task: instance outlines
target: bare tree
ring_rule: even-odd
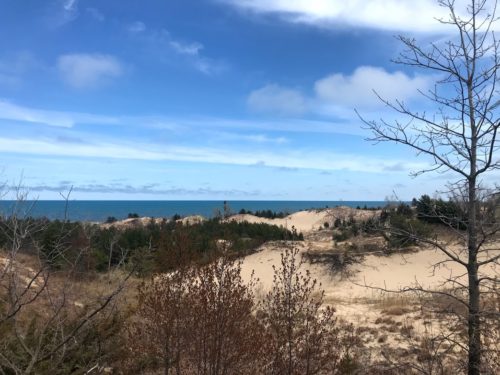
[[[498,276],[481,274],[483,268],[497,264],[500,257],[498,244],[493,242],[500,228],[486,211],[485,201],[498,192],[498,186],[492,186],[492,172],[500,169],[498,132],[500,124],[498,107],[500,103],[497,84],[499,76],[499,45],[494,32],[496,25],[496,0],[470,0],[464,10],[453,0],[437,0],[449,13],[449,18],[440,20],[444,26],[454,30],[454,36],[447,42],[432,43],[427,47],[420,46],[415,39],[402,36],[398,38],[406,49],[395,62],[404,65],[429,71],[440,77],[433,90],[421,93],[437,110],[432,114],[412,110],[403,102],[398,100],[391,102],[381,98],[384,103],[401,115],[399,119],[392,122],[383,119],[376,121],[362,119],[374,135],[372,140],[378,142],[394,142],[408,146],[431,160],[432,164],[428,169],[416,172],[415,175],[429,171],[450,172],[457,176],[456,183],[450,185],[450,195],[461,198],[466,215],[463,225],[465,231],[450,225],[461,243],[460,250],[449,246],[437,239],[418,239],[435,247],[445,254],[448,260],[463,265],[465,282],[457,276],[449,280],[454,292],[447,294],[466,307],[467,343],[468,359],[467,366],[469,374],[479,374],[482,369],[482,356],[486,348],[481,344],[485,332],[482,328],[483,320],[488,317],[498,322],[498,311],[485,311],[482,298],[498,290]],[[452,223],[451,218],[442,218],[444,222]]]
[[[82,261],[88,249],[88,241],[82,226],[71,227],[68,220],[62,221],[45,247],[39,237],[50,228],[50,221],[29,217],[34,204],[27,199],[27,192],[19,188],[11,211],[0,219],[2,242],[0,249],[0,374],[56,374],[101,369],[104,364],[101,346],[105,335],[119,326],[113,320],[113,304],[131,273],[117,276],[111,273],[106,274],[106,288],[90,291],[79,281]],[[81,229],[77,234],[75,228]]]

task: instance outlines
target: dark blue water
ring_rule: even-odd
[[[0,208],[2,215],[10,215],[16,209],[17,215],[37,217],[46,217],[50,219],[62,219],[67,218],[73,221],[104,221],[111,216],[121,219],[126,218],[129,213],[136,213],[140,216],[155,217],[170,217],[176,214],[183,216],[199,214],[208,217],[213,217],[217,210],[222,212],[224,207],[224,201],[90,201],[76,200],[67,202],[61,201],[28,201],[16,206],[16,201],[0,201]],[[388,202],[380,201],[227,201],[231,211],[236,213],[242,209],[254,211],[259,210],[271,210],[277,212],[286,212],[291,213],[303,210],[338,206],[363,207],[376,207],[383,206]]]

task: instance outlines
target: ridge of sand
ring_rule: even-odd
[[[351,217],[357,220],[365,220],[378,214],[378,211],[368,210],[361,210],[345,206],[316,210],[311,210],[299,211],[285,217],[272,219],[260,217],[250,214],[238,214],[230,217],[226,220],[233,220],[239,222],[246,221],[250,223],[262,223],[284,227],[290,230],[294,227],[299,232],[305,233],[321,229],[326,221],[331,226],[337,217],[345,220]]]
[[[118,220],[114,222],[110,223],[104,223],[100,224],[102,228],[106,228],[107,229],[113,227],[119,229],[126,229],[133,228],[142,227],[146,226],[151,223],[158,225],[165,222],[169,222],[172,220],[169,218],[155,217],[141,217],[137,218],[129,218],[122,220]],[[181,223],[185,225],[190,225],[202,223],[204,221],[208,219],[200,215],[190,215],[175,221]]]
[[[112,228],[123,229],[134,228],[147,225],[151,223],[160,224],[165,221],[167,222],[171,219],[162,218],[148,217],[140,217],[138,218],[129,218],[109,223],[101,223],[100,226],[105,229]]]
[[[187,216],[183,218],[176,220],[176,222],[180,222],[184,225],[190,225],[199,224],[207,220],[206,218],[200,215],[190,215],[192,216]]]
[[[270,219],[256,216],[251,214],[237,214],[225,219],[228,221],[234,221],[241,222],[246,221],[250,223],[262,223],[279,226],[292,230],[293,227],[299,232],[305,233],[318,230],[323,228],[325,222],[331,226],[337,218],[346,220],[351,217],[357,220],[365,220],[378,214],[378,211],[368,210],[361,210],[345,206],[338,206],[340,207],[312,210],[305,210],[296,212],[283,218]],[[170,218],[152,217],[140,217],[138,218],[129,218],[111,223],[105,223],[99,224],[104,228],[108,228],[113,227],[121,229],[145,226],[152,222],[156,224],[171,220]],[[181,222],[186,225],[198,224],[208,219],[200,215],[191,215],[177,220],[177,222]]]

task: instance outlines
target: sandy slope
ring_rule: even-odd
[[[372,288],[374,287],[398,290],[418,284],[429,289],[442,289],[444,281],[451,276],[455,277],[464,274],[464,269],[454,263],[446,263],[436,269],[433,265],[446,259],[440,251],[425,249],[416,252],[386,256],[380,255],[366,255],[360,263],[350,266],[348,276],[335,273],[325,264],[311,264],[306,261],[302,264],[302,271],[309,270],[312,277],[316,279],[325,292],[324,302],[334,307],[339,320],[354,324],[358,335],[369,349],[372,356],[381,359],[384,351],[388,346],[396,350],[403,350],[414,344],[405,332],[411,331],[411,338],[428,337],[429,332],[442,332],[449,333],[449,322],[441,316],[432,316],[424,313],[414,293],[388,293]],[[273,266],[280,267],[281,255],[285,247],[292,245],[279,242],[263,244],[260,251],[245,258],[242,264],[242,275],[245,280],[249,280],[252,274],[259,279],[256,297],[261,297],[272,287],[273,277]],[[318,241],[308,241],[310,234],[306,236],[306,241],[293,245],[299,247],[302,254],[313,246],[318,247]],[[327,241],[322,241],[321,246],[328,247]],[[489,272],[495,274],[495,270],[490,267]],[[334,244],[330,243],[330,249]]]
[[[350,266],[347,273],[334,273],[328,264],[320,263],[311,264],[305,259],[301,269],[309,271],[313,278],[317,279],[325,293],[325,302],[334,305],[340,318],[374,327],[374,322],[382,315],[384,301],[399,299],[402,305],[418,306],[411,301],[415,296],[414,294],[399,294],[382,292],[376,288],[382,288],[398,291],[404,288],[419,286],[428,289],[437,290],[452,286],[444,282],[448,279],[463,276],[466,272],[464,268],[456,263],[444,262],[447,258],[441,251],[430,249],[422,249],[413,252],[397,253],[389,256],[380,254],[364,256],[360,263]],[[328,210],[299,212],[282,219],[264,219],[249,215],[238,215],[232,219],[281,225],[294,226],[305,234],[305,241],[293,243],[273,242],[263,245],[258,252],[246,257],[242,264],[242,275],[247,281],[253,272],[255,277],[259,279],[260,292],[262,293],[272,288],[273,274],[273,266],[279,267],[282,253],[286,246],[294,246],[300,248],[300,253],[331,251],[334,247],[330,231],[319,231],[327,219],[331,222],[337,217],[346,218],[353,214],[357,220],[365,219],[375,214],[370,211],[355,210],[347,208],[337,208]],[[498,271],[491,267],[482,271],[490,275],[497,275]],[[366,238],[365,241],[377,241],[377,238]],[[439,267],[433,266],[441,262]]]
[[[370,211],[358,210],[348,207],[343,206],[329,209],[300,211],[290,215],[284,218],[272,219],[263,218],[248,214],[240,214],[232,216],[227,220],[234,220],[239,222],[246,221],[253,223],[263,223],[280,226],[284,227],[291,230],[294,226],[298,232],[308,232],[322,228],[325,222],[326,222],[332,225],[336,218],[347,219],[351,216],[358,220],[366,219],[376,214],[376,211]]]
[[[104,228],[108,228],[112,227],[120,229],[134,228],[147,226],[148,224],[153,223],[158,225],[164,222],[168,222],[172,219],[166,218],[142,217],[138,218],[129,218],[122,220],[116,221],[112,223],[103,223],[100,225]],[[181,222],[185,225],[191,225],[201,223],[207,219],[200,215],[192,215],[176,220],[176,222]]]
[[[432,265],[446,259],[441,253],[433,250],[423,250],[415,253],[403,254],[396,254],[389,256],[379,256],[371,255],[365,256],[362,262],[351,267],[349,276],[332,273],[327,265],[317,264],[312,265],[306,262],[302,266],[304,270],[309,270],[322,286],[328,296],[335,299],[350,300],[380,296],[380,292],[364,286],[384,288],[398,290],[405,287],[419,284],[427,288],[441,288],[443,283],[449,275],[458,276],[464,272],[457,264],[448,263],[434,270]],[[265,290],[272,286],[273,265],[279,266],[284,244],[275,243],[264,245],[260,251],[245,258],[242,267],[243,276],[248,279],[253,270]],[[306,249],[307,243],[297,245],[303,253]]]
[[[138,218],[128,218],[123,220],[119,220],[111,223],[104,223],[100,224],[102,228],[109,228],[113,227],[119,229],[135,228],[138,227],[145,226],[151,223],[159,224],[168,219],[148,217],[142,217]]]
[[[232,216],[226,220],[233,220],[238,222],[247,221],[251,223],[263,223],[280,226],[290,229],[294,226],[298,232],[309,232],[321,228],[327,221],[331,226],[337,217],[338,218],[347,220],[349,217],[353,217],[357,220],[363,220],[378,213],[377,211],[370,211],[358,210],[348,207],[342,206],[328,209],[300,211],[281,219],[271,219],[263,218],[248,214],[240,214]],[[152,222],[158,224],[165,220],[169,222],[170,218],[139,217],[141,218],[130,218],[110,223],[104,223],[100,225],[105,228],[111,227],[122,228],[131,228],[140,226],[144,226]],[[182,218],[176,221],[187,225],[200,223],[207,219],[200,215],[193,215]]]

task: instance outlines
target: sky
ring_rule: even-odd
[[[8,186],[24,185],[38,199],[58,199],[72,188],[72,199],[323,200],[382,200],[393,195],[404,200],[441,190],[450,178],[450,174],[428,174],[415,178],[411,174],[429,166],[430,161],[399,145],[374,143],[355,110],[365,119],[397,119],[397,115],[380,101],[373,91],[388,100],[400,99],[415,108],[432,109],[418,92],[428,90],[439,77],[429,72],[416,70],[391,62],[403,50],[395,35],[413,36],[424,45],[444,39],[450,31],[435,19],[447,14],[432,0],[143,0],[1,0],[0,9],[0,179]]]

